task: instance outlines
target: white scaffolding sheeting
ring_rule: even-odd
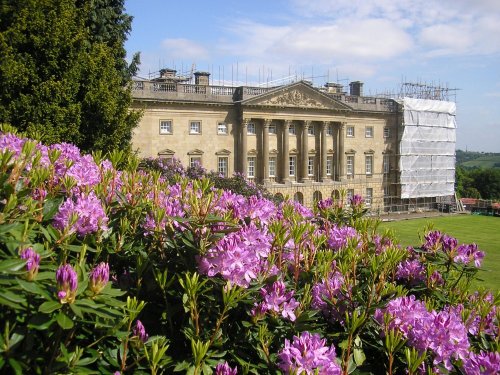
[[[404,119],[402,136],[400,144],[400,159],[399,163],[401,190],[401,198],[414,198],[454,195],[455,171],[456,116],[456,106],[454,102],[423,99],[405,98],[403,100]]]

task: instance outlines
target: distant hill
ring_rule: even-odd
[[[478,152],[472,152],[460,150],[456,150],[456,160],[457,166],[461,166],[468,169],[479,168],[491,168],[500,169],[500,153]]]

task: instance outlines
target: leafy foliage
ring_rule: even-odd
[[[469,288],[484,254],[474,245],[459,245],[457,240],[436,231],[427,231],[419,248],[403,249],[395,243],[390,233],[376,235],[377,222],[363,216],[365,209],[361,198],[321,201],[313,211],[289,200],[278,205],[260,196],[244,197],[231,191],[216,189],[208,178],[187,179],[176,176],[172,184],[158,171],[138,170],[138,161],[115,151],[105,160],[99,155],[82,155],[74,145],[58,144],[48,147],[12,134],[0,134],[0,369],[5,372],[62,373],[184,373],[193,374],[358,373],[471,373],[496,372],[500,367],[498,324],[499,298],[488,292],[469,293]]]
[[[9,123],[18,129],[47,143],[71,142],[88,151],[96,149],[106,151],[130,148],[131,132],[138,122],[140,114],[129,110],[131,102],[130,78],[138,63],[138,54],[129,67],[126,62],[123,44],[130,29],[131,18],[124,14],[123,1],[100,1],[86,2],[42,0],[24,0],[20,1],[6,0],[0,8],[0,91],[0,123]]]

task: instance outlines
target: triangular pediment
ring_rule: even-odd
[[[162,156],[165,155],[173,155],[176,153],[173,150],[169,149],[165,149],[160,151],[159,150],[158,155]]]
[[[311,109],[336,110],[352,110],[349,106],[333,98],[304,82],[300,81],[289,85],[277,88],[268,92],[242,101],[242,105],[249,106],[280,107],[294,108]]]

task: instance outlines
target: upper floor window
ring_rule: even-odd
[[[160,134],[172,134],[173,131],[172,126],[172,121],[170,120],[160,120],[159,128],[160,132]]]
[[[314,174],[314,156],[309,156],[308,159],[308,174],[309,176],[313,176]]]
[[[366,155],[365,158],[365,171],[366,175],[372,175],[373,171],[373,156],[371,155]]]
[[[329,124],[327,127],[327,135],[329,136],[333,136],[334,134],[334,128],[332,124]]]
[[[311,123],[308,128],[308,135],[315,135],[315,129],[313,125]]]
[[[217,126],[217,130],[218,134],[222,134],[224,135],[228,134],[228,129],[227,124],[223,122],[219,122]]]
[[[247,162],[247,177],[250,178],[254,178],[255,176],[255,166],[256,158],[254,157],[248,157]]]
[[[191,121],[190,124],[190,134],[201,134],[201,121]]]
[[[346,131],[346,136],[349,137],[354,137],[355,133],[354,132],[354,126],[347,126]]]
[[[383,133],[384,138],[389,138],[391,136],[390,132],[390,128],[386,126],[385,128],[384,126],[384,135]]]
[[[367,126],[365,129],[365,137],[369,138],[373,138],[374,132],[374,130],[372,126]]]
[[[255,123],[248,123],[247,128],[247,134],[256,134],[256,132]]]
[[[269,134],[276,134],[277,132],[276,128],[276,124],[270,124],[269,127]]]
[[[289,134],[294,134],[295,136],[296,132],[296,128],[294,124],[290,124],[289,127]]]
[[[218,160],[218,174],[224,177],[228,177],[228,157],[219,157]]]
[[[390,172],[390,159],[389,155],[384,155],[383,158],[383,172],[386,174]]]
[[[354,175],[354,155],[347,155],[346,160],[346,174],[351,176]]]
[[[273,156],[271,157],[269,157],[269,177],[275,177],[276,175],[276,170],[277,158]]]
[[[290,156],[289,159],[289,175],[291,176],[295,176],[296,172],[296,157],[294,156]]]
[[[332,175],[333,165],[333,156],[327,156],[326,163],[326,173],[328,176]]]

